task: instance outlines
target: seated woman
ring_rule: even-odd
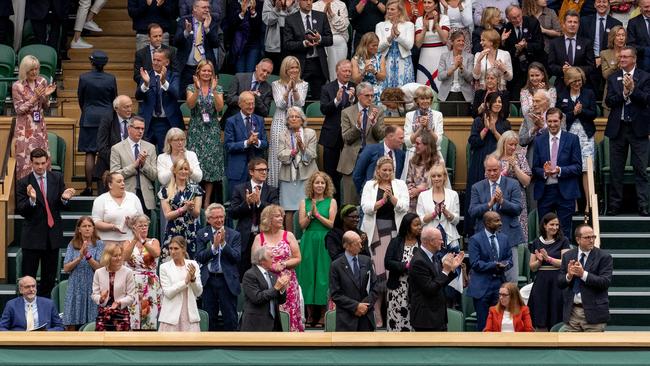
[[[159,319],[160,325],[158,330],[165,332],[200,332],[200,317],[195,299],[200,296],[203,290],[201,282],[199,264],[193,260],[187,259],[187,243],[182,236],[174,236],[168,246],[169,252],[172,260],[162,264],[160,268],[160,277],[163,295]]]
[[[93,277],[92,296],[93,301],[98,305],[98,315],[96,321],[96,331],[130,331],[130,319],[128,307],[135,301],[136,294],[134,277],[132,271],[123,265],[123,252],[122,247],[118,244],[110,244],[106,246],[100,262],[102,267],[96,270]]]
[[[505,282],[499,290],[499,302],[494,306],[490,307],[486,326],[483,331],[486,332],[532,332],[533,328],[529,309],[524,303],[516,283]]]
[[[358,229],[360,217],[358,206],[347,204],[340,209],[334,221],[334,226],[327,234],[325,238],[325,245],[332,262],[341,256],[345,251],[342,242],[343,234],[348,231],[353,231],[360,235],[362,242],[362,248],[361,253],[370,257],[367,247],[367,235]]]

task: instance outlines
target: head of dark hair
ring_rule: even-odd
[[[557,114],[561,121],[564,117],[564,114],[560,109],[556,107],[553,107],[548,109],[546,115],[547,117],[552,114]]]
[[[581,224],[579,224],[574,230],[574,238],[575,238],[579,237],[581,232],[584,227],[587,227],[592,228],[591,225],[583,223]]]
[[[248,169],[249,171],[253,171],[257,165],[262,164],[264,164],[268,166],[268,164],[266,160],[260,157],[255,157],[250,160],[248,164]]]
[[[498,98],[501,98],[501,102],[502,106],[501,110],[498,114],[498,118],[501,119],[505,119],[506,116],[505,105],[502,95],[500,92],[492,92],[486,95],[485,102],[487,106],[486,111],[485,113],[489,113],[491,111],[493,104],[495,104]]]
[[[539,228],[541,236],[545,239],[547,235],[545,227],[546,224],[555,219],[559,220],[558,215],[552,212],[550,212],[543,216],[543,217],[540,222],[540,228]],[[562,239],[563,237],[563,233],[560,226],[560,229],[555,235],[553,239],[558,240]]]
[[[384,131],[384,136],[395,133],[397,131],[398,127],[397,125],[389,124],[385,126]]]
[[[408,213],[403,217],[398,234],[398,238],[399,237],[403,239],[406,238],[407,234],[411,231],[411,227],[412,223],[415,219],[419,219],[418,215],[414,213]]]
[[[30,151],[30,161],[32,161],[37,158],[44,157],[48,158],[48,154],[46,150],[37,147]]]
[[[146,34],[151,35],[151,31],[154,29],[158,29],[158,28],[162,30],[162,26],[160,24],[156,23],[150,23],[147,28],[148,33]]]

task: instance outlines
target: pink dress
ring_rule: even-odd
[[[280,306],[280,310],[288,313],[290,321],[290,332],[304,332],[304,326],[302,320],[302,316],[299,285],[297,279],[294,269],[285,269],[282,273],[271,271],[273,273],[277,276],[284,274],[288,274],[290,277],[290,281],[286,293],[286,302]],[[282,240],[273,246],[269,246],[271,249],[273,265],[274,264],[291,259],[291,250],[290,245],[287,239],[287,232],[284,231]],[[259,233],[262,247],[267,244],[263,233]]]

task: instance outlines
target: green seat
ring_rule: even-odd
[[[274,101],[271,101],[271,103],[269,109],[269,116],[272,117],[274,116],[276,109],[276,105]]]
[[[92,332],[96,331],[96,323],[94,322],[90,322],[85,324],[79,329],[79,331],[86,332]]]
[[[235,76],[231,74],[227,74],[223,73],[224,74],[219,74],[218,84],[222,87],[224,92],[226,92],[230,89],[230,85],[231,85],[235,77]]]
[[[0,77],[14,77],[15,70],[16,64],[16,55],[14,49],[4,44],[0,44]]]
[[[447,331],[452,332],[465,332],[465,321],[464,316],[462,312],[454,309],[447,308],[447,315],[448,319],[447,326]]]
[[[24,47],[28,45],[34,44],[38,44],[38,40],[35,35],[33,31],[33,29],[31,21],[26,19],[23,26],[22,39],[21,45]]]
[[[296,240],[300,241],[303,233],[303,231],[299,223],[299,215],[298,211],[296,211],[293,216],[293,232],[296,239]]]
[[[52,170],[64,173],[65,162],[66,152],[66,144],[64,139],[51,132],[48,132],[48,140],[51,163]]]
[[[288,312],[284,311],[280,311],[280,318],[283,332],[289,332],[290,330],[290,316]]]
[[[468,331],[475,331],[477,319],[476,314],[473,303],[473,298],[469,297],[463,292],[461,300],[461,306],[462,310],[465,320],[465,329]]]
[[[530,282],[530,268],[529,264],[530,258],[530,252],[527,245],[521,244],[517,246],[518,254],[519,267],[518,282],[519,287],[524,286]]]
[[[5,114],[5,105],[9,91],[8,89],[9,87],[7,82],[0,82],[0,113]]]
[[[548,331],[553,332],[563,332],[564,323],[562,322],[556,324]]]
[[[62,281],[53,288],[51,294],[51,298],[55,305],[59,313],[64,313],[65,309],[64,308],[65,300],[67,292],[68,282],[67,280]]]
[[[199,309],[198,310],[200,317],[200,330],[201,332],[205,332],[209,331],[209,317],[208,313],[205,310]]]
[[[307,117],[324,117],[320,110],[320,103],[321,102],[317,101],[308,105],[305,112]]]
[[[540,220],[538,217],[537,211],[538,210],[534,209],[528,212],[528,241],[529,243],[533,241],[537,238],[539,237],[539,224]]]
[[[271,74],[269,76],[268,74],[267,81],[270,85],[271,84],[275,81],[279,80],[281,78],[277,75]]]
[[[40,61],[40,74],[47,78],[51,82],[54,78],[57,67],[58,59],[56,50],[50,46],[38,44],[34,44],[25,46],[20,49],[18,55],[19,62],[27,55],[33,55]]]
[[[518,108],[514,103],[510,103],[510,117],[520,117],[520,113]]]
[[[451,183],[453,186],[455,176],[456,154],[456,148],[455,144],[444,135],[442,135],[441,144],[441,153],[445,163],[447,171]]]
[[[184,118],[189,118],[191,115],[191,111],[187,104],[187,102],[183,102],[180,106],[180,109]]]
[[[336,330],[336,310],[330,310],[326,312],[325,317],[325,321],[324,328],[325,332],[335,332]]]

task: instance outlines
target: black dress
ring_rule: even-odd
[[[555,269],[545,269],[551,266],[545,262],[536,273],[536,277],[529,298],[528,305],[534,327],[550,329],[556,324],[562,321],[562,311],[563,307],[562,296],[562,292],[558,285],[558,278],[559,268]],[[544,248],[549,256],[557,259],[561,258],[561,251],[570,249],[570,245],[568,239],[564,238],[555,241],[549,244],[544,244],[538,237],[530,246],[531,254],[536,250]]]

